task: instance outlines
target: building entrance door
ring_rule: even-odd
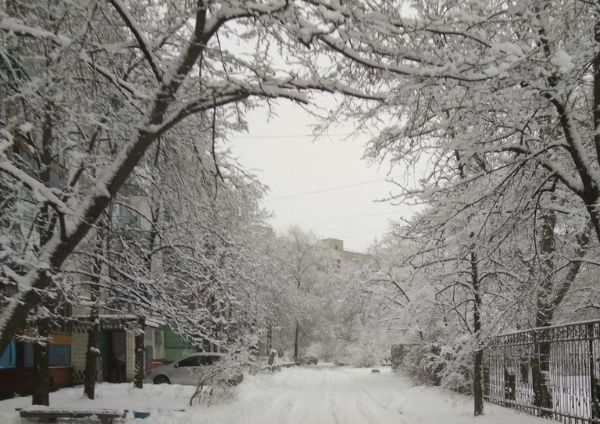
[[[126,354],[125,331],[123,330],[106,331],[107,353],[107,357],[106,366],[103,365],[103,369],[106,370],[104,375],[106,381],[113,383],[120,383],[126,381]]]

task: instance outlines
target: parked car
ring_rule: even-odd
[[[160,384],[168,384],[197,385],[202,377],[210,379],[209,385],[215,382],[237,385],[243,381],[243,374],[239,370],[232,367],[225,363],[225,355],[221,353],[200,352],[188,355],[172,363],[163,365],[151,369],[146,373],[145,381],[149,383]]]
[[[318,363],[318,358],[317,358],[314,356],[306,356],[301,358],[300,358],[296,361],[296,365],[317,365]]]

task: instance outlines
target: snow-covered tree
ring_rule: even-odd
[[[307,103],[306,91],[321,90],[361,95],[315,67],[309,55],[289,66],[280,58],[306,51],[313,34],[335,24],[338,15],[333,16],[317,2],[221,2],[217,1],[135,2],[114,0],[105,3],[64,1],[50,7],[10,2],[0,17],[0,29],[4,41],[2,49],[2,120],[0,168],[6,197],[14,201],[3,203],[3,217],[18,216],[26,203],[33,206],[34,222],[39,218],[38,209],[45,208],[49,212],[47,237],[27,262],[20,258],[21,247],[28,244],[29,236],[25,234],[16,238],[6,232],[12,221],[2,227],[2,282],[14,291],[2,300],[0,349],[4,348],[15,333],[25,327],[28,316],[41,301],[41,295],[51,289],[65,262],[84,239],[153,144],[184,121],[205,112],[218,110],[224,130],[244,129],[243,113],[254,99],[286,98]],[[52,163],[63,166],[68,182],[64,187],[50,187],[39,174],[49,169]],[[53,158],[38,171],[27,173],[25,156],[39,157]],[[19,196],[16,190],[26,190],[27,196]],[[17,149],[28,153],[13,154]]]

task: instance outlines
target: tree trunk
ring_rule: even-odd
[[[294,351],[294,361],[296,361],[298,360],[298,356],[299,338],[299,325],[298,321],[296,321],[295,332]]]
[[[483,368],[483,350],[479,347],[474,354],[473,386],[474,406],[474,416],[479,416],[484,414],[483,389],[483,376],[482,372]]]
[[[99,300],[100,296],[98,284],[100,280],[100,275],[102,271],[102,267],[99,260],[93,259],[92,272],[93,276],[90,286],[90,299],[92,304],[90,314],[90,319],[91,327],[88,332],[88,340],[86,354],[86,364],[84,380],[84,394],[90,399],[95,399],[95,384],[98,374],[98,360],[101,353],[98,347],[98,342],[100,326],[99,321]],[[95,253],[99,255],[103,254],[103,223],[100,221],[96,242]]]
[[[600,125],[600,55],[596,55],[593,64],[594,81],[593,90],[593,116],[595,132],[594,133],[594,139],[596,151],[596,159],[598,164],[600,165],[600,132],[598,132]],[[594,39],[596,44],[596,48],[600,47],[600,21],[597,21],[594,26]]]
[[[484,411],[483,394],[483,381],[482,377],[483,361],[483,351],[481,347],[481,318],[480,311],[482,301],[480,291],[480,285],[478,269],[478,261],[477,254],[472,246],[470,255],[471,275],[474,299],[473,308],[473,326],[476,346],[475,347],[474,358],[473,381],[474,411],[474,416],[483,415]]]
[[[270,353],[272,349],[272,341],[273,329],[272,324],[270,324],[268,325],[267,334],[267,353]]]
[[[276,355],[276,351],[271,349],[268,354],[268,365],[271,366],[274,364],[275,357]]]
[[[536,327],[541,327],[550,325],[554,310],[553,302],[554,290],[554,282],[553,278],[555,267],[554,259],[556,247],[555,238],[555,230],[557,219],[555,213],[551,212],[542,217],[541,238],[539,245],[541,257],[542,271],[542,281],[537,291],[536,310]]]
[[[588,324],[587,329],[588,347],[587,345],[588,355],[588,365],[590,372],[590,389],[591,407],[590,413],[592,420],[597,420],[600,416],[600,394],[599,389],[600,389],[597,372],[597,350],[594,346],[594,328],[595,324]]]
[[[135,360],[134,387],[139,389],[143,388],[145,372],[145,322],[144,311],[140,311],[137,320],[137,330],[134,343],[135,345]],[[149,233],[148,246],[148,251],[145,257],[145,265],[149,278],[152,274],[153,256],[153,252],[158,234],[157,225],[159,210],[159,206],[150,206],[151,214],[151,229]],[[158,148],[155,160],[155,166],[158,156]],[[150,294],[146,292],[146,296],[150,296]],[[153,199],[149,200],[152,204]]]
[[[600,54],[597,54],[593,62],[593,72],[594,76],[593,91],[593,120],[595,132],[594,133],[594,141],[596,153],[596,164],[600,166],[600,134],[599,130],[600,126]],[[598,241],[600,241],[600,213],[596,202],[586,202],[586,207],[591,218],[593,227],[594,227]],[[597,20],[594,26],[594,39],[596,46],[596,50],[600,45],[600,20]]]
[[[552,401],[550,392],[548,379],[549,373],[550,343],[537,341],[534,346],[534,357],[531,362],[532,374],[532,381],[534,396],[534,406],[541,408],[539,415],[545,417],[550,416],[550,412],[545,409],[552,409]]]
[[[49,364],[49,343],[50,321],[48,318],[40,318],[36,323],[38,340],[33,344],[33,388],[32,405],[49,405],[49,391],[50,387]],[[43,304],[49,311],[54,309],[50,304],[48,297],[44,295],[44,298],[40,298],[40,304]],[[47,272],[41,276],[46,280],[51,280]]]
[[[144,347],[144,338],[145,318],[141,317],[138,320],[138,325],[137,332],[135,338],[135,367],[134,386],[137,388],[143,388],[143,384],[145,372],[144,363],[144,356],[145,352]]]
[[[38,340],[33,347],[34,364],[33,373],[33,387],[32,404],[49,406],[49,392],[50,388],[49,365],[49,322],[46,318],[38,321]]]
[[[98,318],[97,314],[92,313],[92,326],[88,333],[88,339],[86,355],[86,363],[84,381],[84,394],[90,399],[95,399],[95,384],[99,370],[97,369],[98,359],[100,352],[98,348],[98,341],[99,331]]]
[[[552,212],[543,217],[541,230],[540,251],[542,255],[543,273],[543,279],[538,290],[537,297],[536,320],[536,327],[541,327],[550,326],[555,307],[553,296],[553,280],[552,276],[554,271],[555,238],[554,235],[556,223],[556,215]],[[533,357],[531,362],[532,374],[532,383],[534,395],[534,406],[541,408],[540,415],[546,417],[550,415],[547,409],[552,409],[552,401],[549,382],[550,352],[551,347],[549,342],[541,342],[536,338]]]
[[[42,318],[37,321],[38,340],[33,347],[33,387],[32,404],[49,406],[49,393],[50,387],[49,364],[49,336],[50,322],[48,318]],[[49,185],[50,179],[50,168],[52,161],[51,145],[53,140],[52,135],[52,116],[50,111],[53,107],[46,103],[42,134],[42,142],[40,179],[45,185]],[[47,244],[52,237],[54,232],[55,221],[47,204],[40,209],[39,219],[37,223],[37,229],[40,239],[40,246]],[[52,305],[53,301],[47,296],[41,295],[38,302],[50,311],[56,310]],[[47,272],[43,272],[42,278],[47,285],[51,285],[51,280]],[[4,350],[0,346],[0,352]]]

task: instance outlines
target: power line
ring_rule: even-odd
[[[266,199],[266,202],[270,202],[290,199],[294,198],[307,196],[325,193],[337,191],[375,183],[385,181],[387,181],[391,178],[381,178],[374,180],[370,180],[352,184],[345,185],[314,191],[294,194],[290,195],[282,196],[270,199]]]
[[[378,217],[395,215],[397,216],[402,213],[397,208],[396,210],[380,213],[374,213],[376,214],[369,213],[346,216],[335,217],[323,219],[316,222],[315,225],[319,225],[324,223],[333,222],[345,221],[359,218],[363,218]]]
[[[335,137],[350,136],[356,133],[350,132],[348,133],[335,133],[313,134],[309,133],[305,134],[279,134],[257,135],[248,134],[242,135],[238,135],[232,138],[297,138],[320,137],[324,137],[337,136]]]

